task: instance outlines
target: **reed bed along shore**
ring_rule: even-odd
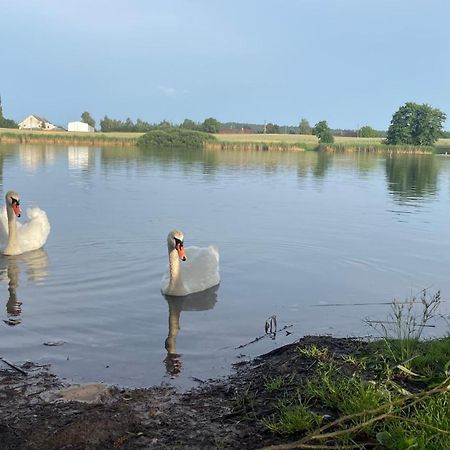
[[[310,135],[280,134],[238,134],[215,134],[215,141],[205,143],[204,147],[208,150],[274,151],[278,152],[291,151],[295,152],[310,151],[343,152],[429,153],[434,152],[441,153],[450,147],[450,139],[440,139],[434,147],[402,146],[388,146],[384,144],[382,138],[335,137],[335,144],[320,145],[316,136]],[[75,145],[95,145],[128,147],[136,145],[139,137],[145,133],[110,132],[106,133],[100,132],[90,133],[59,131],[22,130],[0,129],[0,143],[23,143]]]
[[[47,131],[11,130],[0,129],[0,143],[16,143],[47,144],[78,145],[82,146],[91,145],[122,146],[132,146],[136,145],[138,137],[144,133],[105,133],[97,132],[93,133],[73,132],[60,131],[56,132]]]

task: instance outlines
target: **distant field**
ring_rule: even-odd
[[[221,142],[228,142],[232,143],[236,142],[251,143],[249,142],[270,143],[285,143],[292,144],[296,143],[315,144],[319,143],[315,135],[278,134],[216,134],[217,139]],[[345,137],[335,136],[335,143],[346,144],[381,144],[384,138],[367,138]],[[440,146],[450,146],[450,138],[443,139],[439,139],[436,144]]]
[[[314,144],[318,144],[318,140],[316,136],[312,135],[281,134],[216,134],[217,139],[221,142],[243,142],[248,143],[252,142],[265,143],[283,143],[292,144],[297,143]],[[380,138],[363,138],[341,137],[335,137],[335,142],[338,143],[367,144],[376,144],[381,143],[382,139]]]
[[[450,138],[442,138],[441,140],[440,138],[436,144],[436,145],[450,147]]]

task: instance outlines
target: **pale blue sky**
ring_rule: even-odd
[[[393,113],[406,101],[431,104],[450,115],[450,0],[442,0],[160,0],[0,0],[0,91],[5,116],[18,120],[33,112],[63,126],[87,109],[97,121],[105,115],[122,119],[129,117],[157,123],[164,119],[177,123],[186,118],[201,121],[210,116],[222,121],[238,121],[254,123],[273,122],[282,125],[297,125],[303,116],[313,124],[320,120],[327,120],[331,128],[353,128],[367,124],[379,129],[387,129]],[[444,127],[450,130],[450,119]]]

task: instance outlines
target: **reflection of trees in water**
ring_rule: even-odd
[[[181,311],[204,311],[214,308],[217,298],[217,292],[218,286],[213,287],[201,292],[182,297],[165,296],[169,307],[169,326],[168,335],[165,341],[165,347],[167,351],[167,355],[164,361],[167,374],[175,377],[181,373],[182,367],[181,354],[177,353],[176,346],[176,341],[180,328],[180,319]]]
[[[48,256],[45,250],[41,249],[15,256],[0,256],[0,280],[8,284],[8,300],[6,305],[7,319],[3,321],[8,325],[13,326],[21,323],[21,320],[22,302],[18,299],[17,292],[19,285],[20,272],[25,272],[30,280],[34,282],[40,281],[47,276]]]
[[[413,198],[418,198],[436,194],[439,168],[436,158],[432,155],[391,155],[386,158],[386,175],[389,190],[401,200]]]
[[[333,160],[333,156],[329,153],[325,152],[318,152],[317,156],[317,160],[315,165],[313,169],[313,175],[318,178],[323,178],[328,170],[332,165]]]
[[[137,147],[127,148],[109,148],[103,147],[101,154],[101,163],[106,172],[109,168],[134,167],[139,168],[156,165],[163,170],[174,167],[181,167],[186,173],[199,171],[206,175],[212,175],[222,168],[229,168],[235,170],[250,170],[261,169],[270,174],[275,172],[279,169],[292,168],[296,167],[299,159],[303,154],[288,152],[251,151],[241,150],[212,150],[190,149],[146,149]]]
[[[379,162],[379,157],[369,152],[356,152],[354,155],[354,163],[357,169],[358,173],[366,175],[377,167]]]

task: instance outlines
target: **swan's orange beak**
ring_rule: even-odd
[[[179,257],[182,261],[186,261],[187,257],[182,243],[177,243],[175,248],[176,248]]]
[[[17,217],[20,217],[21,215],[20,207],[19,203],[15,202],[12,204],[12,208]]]

